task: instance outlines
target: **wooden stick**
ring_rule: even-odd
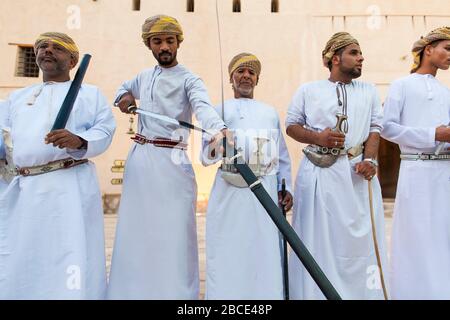
[[[373,239],[375,251],[378,267],[380,272],[380,276],[381,282],[382,287],[385,300],[388,300],[388,296],[385,284],[382,266],[381,259],[379,251],[378,243],[376,233],[375,222],[373,205],[373,201],[372,196],[373,196],[371,180],[368,180],[369,204],[370,202],[370,213],[372,229]]]

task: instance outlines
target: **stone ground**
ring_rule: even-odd
[[[200,273],[200,298],[204,298],[205,282],[205,218],[205,213],[198,213],[197,216],[198,245],[199,249]],[[109,274],[111,261],[117,216],[116,214],[104,214],[105,230],[107,269]],[[392,227],[392,222],[393,200],[388,199],[384,201],[386,224],[386,239],[388,247],[388,255],[390,251],[390,239]],[[290,222],[292,211],[288,212],[288,218]]]

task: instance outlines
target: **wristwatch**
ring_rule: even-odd
[[[363,161],[367,161],[369,162],[376,167],[378,167],[378,161],[376,159],[370,158],[367,158],[363,159]]]

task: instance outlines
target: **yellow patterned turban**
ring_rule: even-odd
[[[181,26],[176,19],[166,15],[156,15],[145,20],[145,21],[142,27],[142,37],[145,45],[149,47],[148,39],[155,35],[167,34],[171,34],[176,35],[179,44],[184,40],[183,33]]]
[[[37,53],[37,49],[44,43],[49,41],[57,44],[61,46],[67,50],[72,56],[75,60],[75,66],[79,59],[79,50],[72,38],[67,35],[63,33],[53,32],[48,32],[40,35],[35,42],[34,49],[35,53]]]
[[[350,33],[344,32],[337,32],[339,33],[335,33],[327,43],[324,50],[322,52],[322,57],[324,66],[327,67],[332,58],[338,50],[347,46],[351,44],[355,44],[359,45],[358,41],[349,34]]]
[[[424,37],[422,37],[417,41],[413,44],[412,53],[414,61],[412,66],[411,73],[415,73],[420,66],[421,62],[421,56],[423,51],[426,46],[436,41],[445,40],[450,40],[450,27],[442,27],[434,30]]]
[[[231,77],[234,71],[241,67],[246,67],[252,70],[257,74],[258,78],[261,72],[261,64],[257,57],[254,55],[250,53],[241,53],[237,55],[236,55],[231,61],[228,67],[229,75],[231,81]]]

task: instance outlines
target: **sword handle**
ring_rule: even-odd
[[[227,138],[224,136],[222,139],[223,152],[222,157],[223,155],[223,159],[227,158]]]
[[[138,109],[136,105],[132,105],[128,106],[127,110],[131,113],[135,114],[137,109]]]

